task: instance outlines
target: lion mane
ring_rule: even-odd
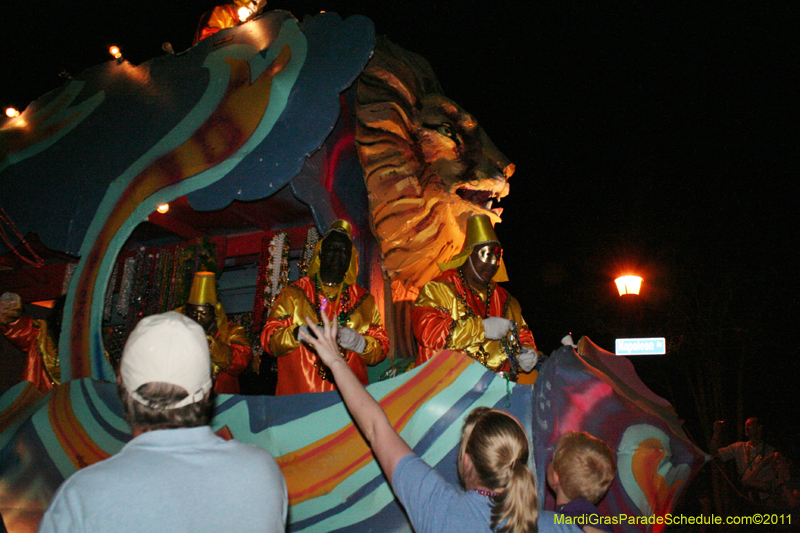
[[[393,307],[393,353],[412,358],[416,348],[410,322],[410,307],[424,284],[439,275],[438,263],[446,262],[461,250],[464,243],[467,219],[474,214],[488,214],[494,224],[501,220],[502,209],[494,205],[509,193],[509,181],[515,167],[495,146],[474,117],[445,96],[428,62],[379,36],[373,56],[358,79],[356,90],[356,128],[355,141],[368,192],[372,229],[381,249],[383,269],[391,280]]]
[[[509,193],[508,179],[514,173],[514,165],[497,149],[474,117],[445,96],[428,62],[424,59],[395,45],[385,38],[379,38],[373,56],[359,79],[356,91],[356,144],[360,161],[364,169],[374,235],[380,244],[384,269],[392,281],[395,294],[401,286],[413,292],[439,274],[438,263],[450,260],[463,247],[467,219],[474,214],[488,214],[494,223],[500,222],[502,210],[493,205]]]

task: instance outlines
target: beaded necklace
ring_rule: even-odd
[[[484,303],[484,312],[482,318],[487,318],[489,315],[489,310],[492,297],[495,290],[496,285],[491,279],[487,285],[487,293],[485,302],[483,296],[474,288],[469,284],[463,271],[463,266],[456,269],[462,282],[472,294],[476,296],[481,303]]]
[[[472,491],[477,493],[485,497],[489,498],[493,498],[498,497],[500,493],[493,492],[485,490],[479,489],[472,489]]]
[[[353,310],[348,308],[350,301],[350,297],[347,284],[343,282],[340,289],[339,289],[334,300],[329,299],[329,305],[333,305],[334,309],[339,309],[340,311],[337,316],[337,323],[339,327],[343,327],[347,325],[350,313]],[[315,294],[314,308],[317,315],[318,323],[322,322],[320,306],[323,298],[326,298],[322,287],[322,283],[318,274],[314,276]]]
[[[518,378],[520,367],[516,356],[521,353],[522,347],[519,338],[518,324],[512,320],[512,325],[507,337],[501,339],[501,346],[507,357],[510,367],[508,378],[512,381],[516,381]]]
[[[343,282],[333,301],[330,301],[325,295],[319,273],[314,276],[314,282],[315,292],[313,306],[317,316],[318,325],[322,326],[322,314],[328,306],[333,305],[334,313],[337,308],[341,310],[337,315],[337,323],[340,328],[346,326],[352,309],[348,309],[349,299],[349,293],[347,284]],[[318,374],[322,380],[333,382],[333,377],[326,366],[318,359],[314,363]],[[346,360],[347,356],[346,350],[340,347],[339,349],[341,357]]]
[[[26,263],[34,267],[39,268],[45,265],[45,261],[37,254],[29,243],[25,239],[14,223],[4,209],[0,206],[0,236],[11,251],[18,257]],[[13,245],[12,240],[6,232],[2,225],[7,225],[13,234],[31,255],[34,259],[30,259],[22,255]]]
[[[517,381],[519,373],[519,363],[516,357],[521,351],[522,347],[519,338],[518,326],[516,321],[512,321],[512,326],[508,336],[500,341],[501,348],[505,354],[510,366],[510,370],[503,376],[508,380]],[[482,318],[488,318],[491,301],[496,285],[491,279],[487,286],[487,293],[484,311]],[[483,296],[469,284],[463,271],[463,266],[456,269],[462,282],[468,289],[475,296],[483,303]],[[489,355],[481,346],[479,353],[479,359],[485,366]],[[467,310],[471,310],[467,303],[466,298],[457,293]],[[507,299],[501,316],[505,316],[511,298]]]

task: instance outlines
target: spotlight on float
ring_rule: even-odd
[[[631,294],[639,295],[642,281],[642,277],[631,275],[626,275],[620,277],[615,280],[620,296]]]
[[[20,112],[16,109],[12,107],[8,107],[5,111],[6,116],[10,118],[14,118],[19,116]]]
[[[115,45],[113,45],[109,48],[109,52],[115,59],[119,59],[123,57],[122,56],[121,51],[119,47]]]
[[[157,207],[156,211],[159,213],[164,214],[169,211],[170,207],[168,203],[164,203],[166,204],[161,204]]]

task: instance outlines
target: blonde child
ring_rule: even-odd
[[[607,492],[615,476],[616,470],[614,454],[606,443],[584,432],[570,431],[562,435],[557,445],[552,461],[547,470],[547,481],[556,496],[556,512],[575,519],[575,524],[580,525],[586,533],[612,532],[611,524],[605,522],[596,505]]]

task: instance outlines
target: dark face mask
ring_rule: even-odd
[[[337,284],[342,282],[349,267],[351,258],[352,246],[350,239],[341,232],[333,231],[323,241],[320,248],[320,277],[323,282]]]

